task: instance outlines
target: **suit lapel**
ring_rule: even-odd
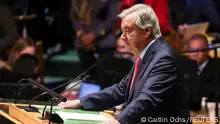
[[[127,91],[129,95],[128,102],[130,101],[133,95],[134,91],[135,88],[138,83],[139,79],[141,78],[148,66],[152,59],[155,52],[156,52],[157,48],[160,45],[161,41],[160,43],[161,39],[160,41],[161,38],[160,38],[156,40],[149,48],[145,54],[143,60],[141,62],[139,69],[135,78],[133,86],[131,90],[131,93],[129,93],[130,84],[131,82],[131,77],[129,81],[130,81],[128,86],[129,86]],[[134,68],[131,70],[134,71]],[[133,73],[132,74],[133,76]]]
[[[130,72],[128,79],[128,84],[126,90],[126,97],[125,95],[126,99],[126,103],[127,102],[129,95],[129,91],[132,78],[132,77],[134,70],[134,66],[133,66]]]
[[[134,92],[135,86],[136,88],[137,83],[141,76],[144,72],[147,67],[152,59],[152,55],[151,53],[149,57],[148,55],[148,58],[146,62],[147,63],[143,63],[141,62],[139,69],[136,76],[134,80],[134,83],[130,93],[129,92],[129,96],[128,100],[129,102]],[[129,91],[130,86],[129,84],[128,93]],[[131,79],[130,82],[128,83],[131,83]]]
[[[207,74],[208,76],[210,73],[209,69],[210,71],[210,69],[209,65],[210,66],[212,62],[211,61],[213,60],[209,59],[208,63],[206,65],[203,69],[199,76],[202,78],[205,78]],[[211,71],[215,71],[213,70],[211,70]]]

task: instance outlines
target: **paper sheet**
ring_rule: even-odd
[[[105,117],[104,115],[98,114],[90,114],[76,113],[62,112],[56,112],[62,119],[69,120],[86,120],[101,121],[105,121],[109,119],[110,118]]]

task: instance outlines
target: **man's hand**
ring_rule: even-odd
[[[82,106],[79,99],[75,100],[70,100],[66,102],[61,102],[59,105],[58,103],[58,107],[63,108],[80,108]]]
[[[65,93],[60,94],[68,100],[76,100],[77,98],[77,91],[73,90],[69,90],[67,91],[63,92]]]
[[[95,38],[95,34],[93,33],[89,33],[87,34],[82,37],[82,41],[85,46],[88,50],[94,50],[95,49],[94,42],[93,42]]]
[[[111,119],[102,123],[100,124],[119,124],[121,123],[117,120],[115,119]]]

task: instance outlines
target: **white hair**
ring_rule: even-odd
[[[126,16],[132,14],[136,19],[136,24],[138,28],[139,26],[139,28],[144,30],[150,27],[151,29],[152,27],[152,35],[151,35],[153,39],[157,38],[161,36],[161,33],[159,25],[158,19],[155,13],[151,7],[147,5],[143,4],[137,4],[121,12],[118,16],[122,19]]]

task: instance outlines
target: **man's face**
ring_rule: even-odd
[[[126,16],[122,19],[121,29],[122,27],[123,34],[121,36],[122,39],[128,47],[128,48],[132,53],[136,55],[145,47],[146,41],[147,37],[146,39],[146,34],[145,30],[142,30],[136,26],[136,18],[131,14]]]
[[[189,43],[189,48],[192,50],[196,50],[203,49],[208,47],[204,40],[202,39],[193,39],[195,40],[191,40]],[[196,60],[199,65],[203,63],[208,57],[208,52],[193,52],[189,54],[189,56],[192,60]]]

